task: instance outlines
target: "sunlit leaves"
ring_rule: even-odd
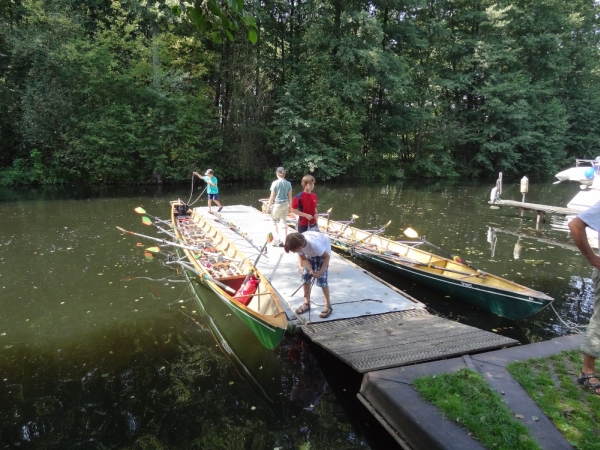
[[[201,33],[205,33],[214,43],[222,44],[224,35],[229,41],[234,42],[234,34],[240,30],[240,22],[248,29],[247,34],[248,40],[252,43],[256,43],[258,38],[257,27],[254,17],[244,10],[244,0],[224,0],[220,1],[216,0],[196,0],[193,7],[182,8],[180,3],[179,9],[173,8],[174,14],[180,15],[183,10]]]

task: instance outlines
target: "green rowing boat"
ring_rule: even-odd
[[[543,293],[479,270],[463,263],[439,256],[403,243],[391,240],[372,232],[361,230],[345,224],[320,217],[318,221],[320,231],[328,235],[334,247],[373,264],[431,287],[446,294],[454,296],[500,316],[515,320],[525,318],[534,314],[552,303],[554,299]]]
[[[252,264],[244,254],[215,227],[201,215],[193,210],[189,210],[180,200],[171,201],[171,216],[172,228],[180,245],[176,250],[185,257],[185,261],[178,261],[186,270],[195,274],[198,282],[209,289],[237,315],[253,332],[265,348],[274,349],[280,344],[288,324],[279,296],[268,281]],[[246,291],[243,286],[249,286],[252,278],[256,290]],[[194,296],[198,303],[200,297]],[[199,308],[205,309],[200,303]]]

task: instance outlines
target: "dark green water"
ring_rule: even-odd
[[[0,419],[0,448],[66,449],[70,448],[203,449],[389,448],[390,442],[354,401],[360,378],[317,350],[299,346],[296,339],[288,336],[280,348],[272,353],[252,345],[242,335],[238,342],[224,344],[210,332],[209,318],[199,313],[184,282],[158,259],[146,260],[140,238],[120,235],[116,225],[141,233],[154,234],[132,210],[141,204],[151,215],[166,216],[170,198],[190,198],[189,188],[127,188],[99,189],[71,187],[66,189],[0,190]],[[332,219],[345,220],[357,213],[356,227],[375,229],[392,219],[386,235],[400,238],[408,225],[448,252],[460,255],[476,267],[545,292],[555,298],[554,307],[564,322],[585,325],[591,313],[592,296],[590,271],[582,257],[572,247],[563,219],[551,217],[536,231],[535,216],[512,209],[490,210],[488,203],[490,184],[420,183],[316,185],[322,212],[332,207]],[[508,321],[380,271],[369,268],[445,317],[519,339],[523,344],[569,334],[570,330],[550,308],[519,322]],[[578,190],[576,185],[547,183],[532,184],[526,201],[564,206]],[[259,187],[221,186],[223,204],[260,205],[257,199],[268,196],[268,184]],[[505,185],[503,199],[521,200],[518,185]],[[331,277],[332,300],[335,304],[335,278]],[[489,228],[497,228],[494,238]]]

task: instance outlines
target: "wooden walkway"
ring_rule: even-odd
[[[307,337],[341,359],[356,370],[361,373],[479,352],[519,344],[515,340],[432,315],[422,310],[413,310],[302,326]]]
[[[562,215],[576,215],[583,211],[583,209],[578,209],[561,207],[546,205],[531,203],[508,200],[497,200],[493,202],[491,201],[487,202],[491,205],[502,206],[508,206],[515,207],[527,210],[533,210],[538,212],[547,213],[557,214]]]
[[[298,257],[294,254],[286,254],[282,248],[269,245],[267,253],[261,257],[257,267],[270,281],[280,296],[290,323],[299,326],[307,337],[360,372],[365,372],[500,348],[518,344],[517,341],[438,317],[426,312],[425,305],[334,252],[331,258],[329,269],[329,281],[333,311],[327,319],[321,319],[318,315],[324,303],[321,290],[315,284],[311,297],[313,305],[311,312],[297,316],[294,311],[304,302],[298,268]],[[194,208],[224,234],[253,261],[272,227],[270,217],[252,207],[241,205],[228,206],[217,216],[208,213],[205,207]]]

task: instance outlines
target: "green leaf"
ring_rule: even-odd
[[[232,42],[234,41],[234,38],[232,34],[229,30],[225,30],[225,32],[227,35],[228,39]]]
[[[174,15],[179,17],[181,15],[182,11],[180,6],[178,5],[174,5],[172,8],[172,12]]]
[[[248,39],[249,39],[251,43],[255,44],[256,43],[258,39],[258,35],[256,31],[253,29],[249,29],[248,32]]]
[[[209,35],[211,39],[214,43],[222,43],[222,39],[221,35],[219,31],[215,31],[209,34]]]
[[[202,32],[206,31],[208,25],[205,17],[199,9],[195,8],[188,8],[188,13],[187,11],[188,16],[200,31]]]
[[[239,9],[239,5],[237,1],[238,0],[227,0],[227,4],[230,9],[235,12],[237,12]]]
[[[247,16],[243,17],[243,21],[245,24],[247,26],[251,28],[257,29],[256,21],[255,20],[254,16],[250,15],[245,15]]]
[[[222,10],[219,5],[218,5],[213,1],[209,1],[207,6],[211,13],[212,13],[216,16],[221,17],[219,18],[224,18],[225,16]]]

